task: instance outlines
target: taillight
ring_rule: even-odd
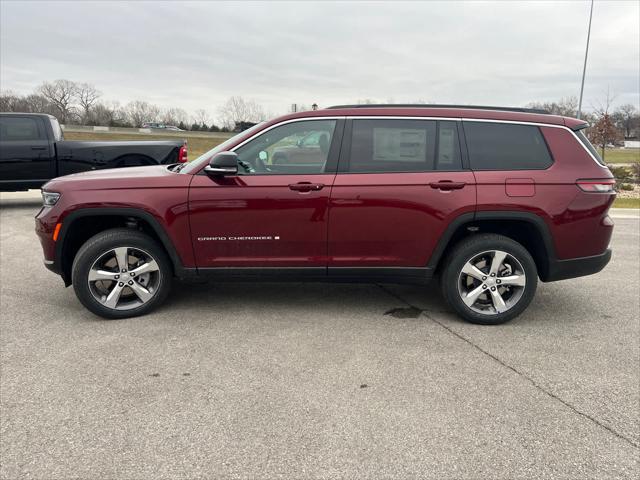
[[[178,155],[178,162],[181,163],[187,163],[188,161],[188,154],[186,142],[185,143],[182,147],[180,147]]]
[[[586,192],[593,193],[615,193],[615,179],[585,179],[583,180],[578,180],[576,183],[578,187],[582,190]]]

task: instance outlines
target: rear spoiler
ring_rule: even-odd
[[[589,127],[591,125],[587,122],[581,124],[574,126],[570,128],[575,132],[582,130]]]

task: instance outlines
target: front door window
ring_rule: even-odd
[[[336,120],[306,120],[282,125],[267,131],[236,150],[239,161],[239,175],[298,174],[318,174],[325,173],[328,155],[336,124]]]

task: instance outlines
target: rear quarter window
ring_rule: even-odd
[[[471,168],[475,170],[539,170],[547,168],[554,164],[543,136],[538,127],[533,125],[527,125],[484,122],[463,122]]]
[[[586,136],[583,130],[578,130],[580,131],[575,132],[577,137],[583,145],[590,153],[595,160],[602,166],[606,166],[606,163],[605,163],[596,149],[591,143]]]

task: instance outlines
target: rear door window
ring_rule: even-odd
[[[447,170],[459,170],[461,167],[459,145],[456,122],[437,122],[433,120],[372,119],[353,119],[351,140],[346,159],[347,164],[342,166],[340,170],[356,173],[404,172],[426,172],[438,169]]]
[[[546,169],[552,165],[553,161],[545,141],[539,128],[534,125],[527,125],[485,122],[463,122],[471,168],[475,170],[533,170]]]
[[[0,141],[28,141],[45,139],[43,129],[39,121],[35,118],[6,116],[0,118]]]
[[[437,152],[435,170],[447,170],[452,171],[461,169],[461,160],[459,140],[457,126],[457,122],[451,121],[438,121],[438,133]]]

